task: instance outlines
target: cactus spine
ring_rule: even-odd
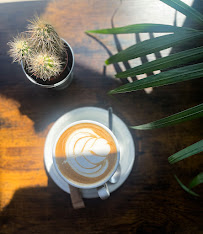
[[[20,34],[7,44],[10,46],[9,54],[12,57],[14,62],[20,63],[23,59],[28,69],[28,71],[37,77],[45,81],[50,79],[50,78],[58,75],[63,69],[64,62],[62,61],[64,57],[65,51],[64,43],[62,41],[52,25],[48,23],[36,16],[34,20],[30,21],[30,23],[27,27],[28,31]]]

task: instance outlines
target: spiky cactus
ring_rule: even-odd
[[[45,82],[48,78],[48,80],[53,76],[55,76],[59,74],[62,70],[62,64],[58,57],[53,55],[50,55],[46,53],[36,53],[30,58],[28,70],[34,75],[38,78],[40,78],[44,80]]]
[[[22,59],[25,61],[27,60],[30,55],[31,51],[31,49],[25,34],[21,33],[12,40],[14,41],[11,41],[7,44],[10,46],[9,55],[13,58],[13,62],[17,62],[20,63]]]
[[[63,53],[64,49],[64,45],[59,36],[52,25],[48,23],[36,16],[35,19],[33,19],[27,27],[28,31],[26,32],[28,33],[31,46],[35,48],[36,50],[41,51],[47,51],[52,53],[59,54]]]
[[[45,81],[50,79],[50,78],[58,75],[62,71],[65,62],[66,52],[64,44],[51,24],[46,23],[45,21],[36,16],[34,20],[32,20],[28,26],[28,31],[19,35],[12,41],[8,43],[10,47],[9,53],[12,58],[13,56],[13,61],[20,63],[22,59],[25,66],[30,73],[35,75],[36,77],[41,79]]]

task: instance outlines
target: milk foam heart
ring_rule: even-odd
[[[106,140],[102,138],[91,129],[87,128],[83,128],[78,130],[77,130],[72,133],[67,140],[65,148],[66,155],[67,161],[73,170],[79,174],[88,177],[96,177],[102,175],[108,167],[108,160],[106,160],[110,152],[110,146]]]

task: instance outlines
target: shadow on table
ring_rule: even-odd
[[[114,192],[108,200],[104,201],[100,199],[84,199],[86,205],[86,209],[74,210],[72,207],[70,195],[64,192],[56,186],[56,185],[48,175],[49,178],[47,187],[36,187],[34,188],[30,187],[17,190],[9,204],[6,206],[0,214],[0,223],[1,229],[0,233],[11,233],[15,232],[26,233],[56,233],[54,232],[63,233],[96,233],[98,232],[105,233],[108,228],[115,231],[117,230],[117,225],[119,224],[121,215],[125,214],[128,210],[128,205],[127,205],[132,198],[133,192],[130,197],[125,192],[125,186],[131,182],[129,180],[126,185],[122,186],[122,190],[118,189],[118,191]],[[117,223],[111,225],[110,219],[115,219],[117,217]],[[120,229],[125,231],[127,223]],[[114,213],[115,211],[120,213],[115,214]]]
[[[86,208],[82,210],[73,210],[69,195],[58,188],[49,176],[47,187],[30,187],[17,190],[9,204],[5,207],[1,213],[0,225],[1,227],[0,233],[11,233],[18,232],[22,233],[63,232],[77,233],[81,232],[104,233],[115,233],[119,232],[140,233],[171,233],[185,231],[189,228],[194,233],[198,232],[198,226],[201,222],[201,216],[199,210],[199,201],[193,201],[188,205],[188,194],[181,190],[174,180],[166,181],[161,184],[157,178],[157,185],[147,181],[143,182],[144,175],[142,169],[141,172],[129,177],[123,186],[113,193],[111,197],[104,202],[99,199],[85,199]],[[106,108],[111,105],[115,111],[121,117],[129,124],[151,120],[160,114],[174,113],[188,107],[188,102],[190,106],[200,103],[200,99],[201,85],[200,81],[189,81],[184,84],[177,84],[174,86],[163,87],[156,89],[149,95],[142,91],[126,94],[116,95],[112,97],[107,95],[107,92],[121,84],[121,82],[84,67],[80,64],[76,64],[74,72],[75,76],[70,87],[59,92],[52,90],[48,90],[39,88],[30,83],[25,77],[20,67],[15,64],[11,66],[11,60],[6,54],[7,49],[6,44],[9,32],[2,32],[1,41],[5,47],[0,57],[1,71],[1,79],[0,94],[8,98],[14,99],[20,103],[20,110],[21,114],[26,115],[34,122],[35,131],[42,131],[48,124],[53,122],[63,114],[75,108],[88,105]],[[174,189],[170,189],[170,185],[179,190],[174,198]],[[156,154],[152,159],[156,161]],[[23,18],[27,19],[27,15]],[[159,167],[159,171],[163,170]]]
[[[201,89],[200,81],[198,80],[185,82],[184,85],[180,83],[173,86],[166,86],[155,89],[151,94],[147,94],[143,91],[115,95],[111,96],[106,93],[120,84],[120,81],[114,79],[98,73],[82,66],[82,65],[76,63],[75,67],[73,80],[70,86],[63,90],[59,91],[43,89],[36,86],[27,80],[20,67],[15,64],[8,66],[10,63],[9,59],[1,65],[3,69],[4,74],[1,78],[0,94],[4,97],[13,99],[19,103],[20,105],[19,109],[22,115],[28,116],[34,123],[35,132],[39,132],[45,129],[49,124],[54,122],[61,116],[67,112],[78,107],[91,106],[101,107],[106,109],[110,106],[112,106],[115,113],[125,121],[127,125],[132,125],[136,123],[143,123],[175,112],[188,108],[188,102],[191,107],[201,102],[200,95],[196,95]],[[188,95],[188,90],[191,93]],[[135,110],[137,110],[135,117]]]
[[[4,31],[0,40],[3,47],[0,58],[1,74],[1,78],[0,93],[7,98],[13,99],[20,103],[20,112],[24,115],[26,115],[33,121],[36,132],[42,131],[51,123],[56,121],[63,114],[73,109],[84,106],[95,106],[105,108],[112,106],[114,110],[126,123],[130,125],[148,122],[153,120],[176,112],[187,108],[196,105],[201,102],[200,95],[192,95],[200,91],[200,81],[187,81],[184,85],[181,83],[164,87],[154,88],[152,93],[147,94],[143,91],[115,95],[111,96],[107,94],[109,90],[117,87],[127,80],[123,81],[110,77],[106,76],[105,71],[101,74],[83,66],[76,61],[74,72],[74,78],[72,84],[66,89],[59,91],[43,89],[34,85],[27,80],[20,66],[16,64],[11,64],[11,59],[7,56],[8,47],[6,43],[11,39],[10,32],[18,21],[15,22],[12,20],[7,31]],[[40,12],[47,5],[44,3],[36,3],[32,2],[23,4],[23,9],[27,9],[26,14],[20,18],[21,31],[25,30],[27,15],[33,15],[33,9]],[[114,40],[118,51],[122,49],[121,45],[116,35],[114,35]],[[108,49],[101,41],[97,40],[102,45],[109,55],[113,54]],[[118,64],[114,64],[116,73],[122,70]],[[19,11],[21,5],[13,3],[12,7],[16,7]],[[142,63],[148,62],[147,57],[141,57]],[[135,40],[140,41],[139,34],[135,34]],[[129,62],[123,64],[126,69],[130,67]],[[198,8],[199,1],[195,0],[194,6]],[[193,86],[194,90],[188,96],[188,91]],[[186,20],[185,26],[190,26],[190,21]],[[114,14],[111,21],[112,27],[114,27],[113,18]],[[160,58],[160,53],[156,53],[155,56]],[[7,18],[3,14],[2,19]],[[149,37],[154,37],[151,33]],[[35,4],[38,4],[37,9]],[[134,110],[137,110],[136,115]]]
[[[201,216],[198,208],[199,204],[198,201],[193,201],[193,205],[188,207],[186,204],[188,200],[187,195],[182,191],[183,196],[179,195],[174,199],[172,190],[168,187],[154,187],[150,192],[143,188],[141,193],[140,188],[136,188],[136,183],[132,177],[127,180],[125,184],[111,195],[111,197],[104,201],[100,199],[84,199],[86,206],[84,209],[74,210],[72,207],[69,195],[58,188],[51,179],[47,187],[30,187],[17,190],[9,204],[3,210],[0,214],[0,224],[1,228],[0,233],[83,233],[173,233],[177,232],[180,233],[189,230],[193,233],[200,231]],[[191,216],[196,219],[190,219]]]
[[[18,64],[12,64],[12,59],[7,55],[9,48],[6,42],[12,40],[13,36],[16,36],[17,30],[20,32],[26,30],[27,20],[37,12],[39,16],[45,9],[48,1],[35,1],[33,2],[24,2],[0,4],[0,18],[1,22],[0,31],[1,36],[0,41],[1,48],[0,53],[0,94],[4,98],[13,100],[19,102],[19,110],[22,115],[25,115],[34,122],[34,127],[36,132],[43,131],[51,123],[55,122],[60,116],[69,111],[76,108],[86,106],[94,106],[108,109],[109,106],[113,106],[115,112],[125,119],[127,124],[131,121],[121,113],[127,112],[124,107],[124,102],[126,99],[126,105],[133,101],[127,101],[128,97],[122,99],[114,97],[110,97],[107,93],[110,89],[114,88],[122,82],[106,76],[105,71],[101,74],[85,67],[76,62],[74,70],[74,78],[69,88],[60,91],[43,89],[32,84],[25,76],[21,68]],[[3,128],[6,127],[4,119],[0,119],[0,122]],[[114,108],[117,102],[120,107],[119,113],[117,112],[119,108]],[[12,15],[12,17],[8,19],[8,15]]]

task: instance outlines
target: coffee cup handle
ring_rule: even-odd
[[[97,188],[97,190],[99,197],[103,200],[107,199],[110,195],[110,193],[107,185],[105,182],[105,184]]]

